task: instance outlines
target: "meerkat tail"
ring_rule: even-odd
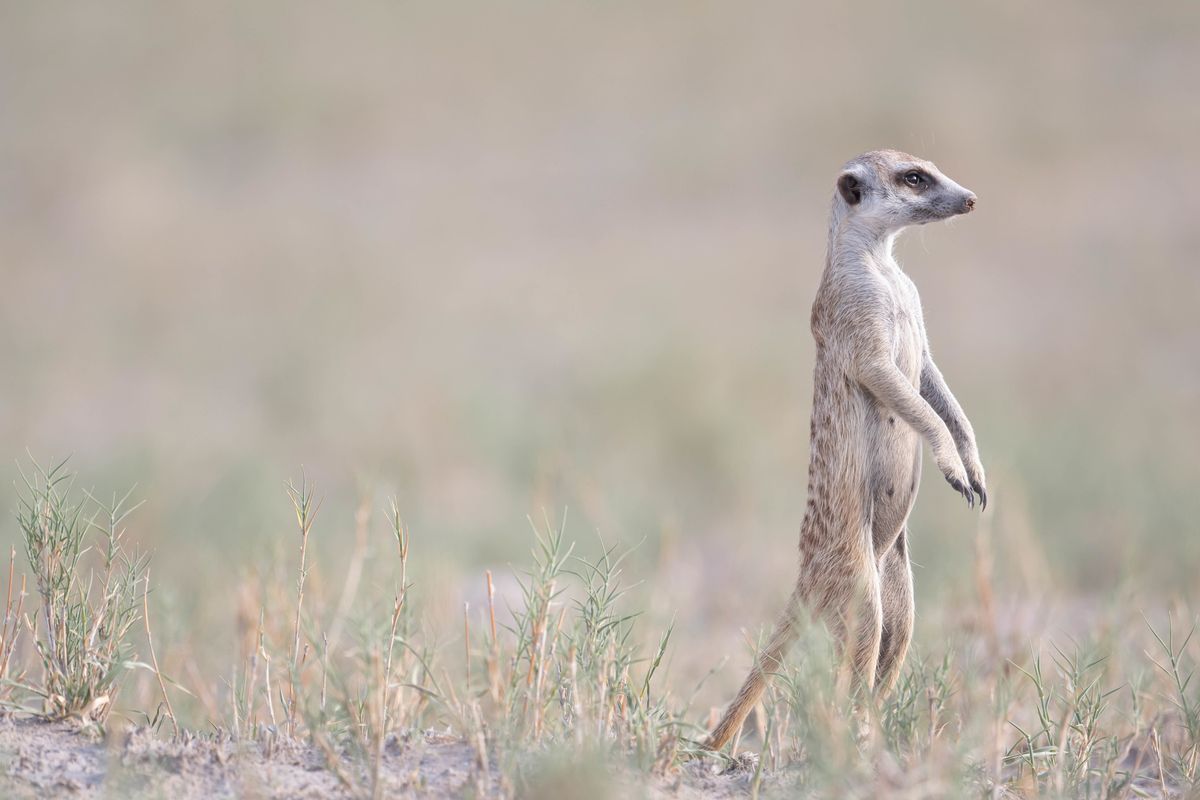
[[[730,704],[721,720],[703,744],[705,748],[711,750],[720,750],[735,736],[764,691],[770,675],[777,670],[788,647],[795,637],[797,620],[802,600],[798,587],[792,594],[768,642],[734,700]]]

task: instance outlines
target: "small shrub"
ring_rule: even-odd
[[[40,604],[28,622],[43,670],[41,685],[27,687],[42,699],[41,714],[50,719],[74,718],[86,723],[102,724],[109,714],[124,671],[133,665],[127,634],[141,616],[148,557],[135,550],[130,555],[122,545],[123,523],[135,507],[127,507],[128,495],[106,504],[85,493],[85,500],[72,500],[72,482],[63,462],[47,469],[35,464],[31,475],[22,474],[24,485],[17,513]]]

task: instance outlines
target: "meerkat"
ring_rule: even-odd
[[[737,734],[792,640],[802,613],[824,622],[833,635],[856,688],[884,697],[895,684],[911,638],[914,613],[907,521],[916,497],[921,469],[921,439],[929,443],[938,469],[973,509],[977,495],[982,509],[987,505],[986,484],[973,429],[931,356],[917,288],[892,256],[895,238],[905,228],[968,213],[975,207],[976,195],[945,176],[934,164],[895,150],[866,152],[847,163],[837,180],[830,215],[826,264],[811,312],[811,329],[816,345],[807,508],[801,528],[799,577],[782,616],[735,699],[704,744],[718,750]]]

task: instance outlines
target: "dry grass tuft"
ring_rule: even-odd
[[[30,475],[23,474],[25,490],[17,514],[39,598],[39,606],[27,620],[42,669],[41,682],[28,688],[42,700],[41,714],[50,719],[76,719],[86,724],[103,724],[111,711],[122,677],[129,668],[142,665],[132,660],[129,631],[140,620],[149,556],[136,551],[128,552],[122,543],[124,521],[137,506],[127,507],[129,494],[105,504],[86,492],[81,502],[71,498],[72,481],[64,462],[47,469],[35,464]]]

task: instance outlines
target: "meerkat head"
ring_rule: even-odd
[[[882,232],[892,233],[912,225],[918,225],[967,213],[975,207],[976,195],[947,177],[932,163],[901,152],[890,150],[878,150],[865,153],[847,163],[836,182],[835,216],[841,219],[855,217],[871,223]]]

